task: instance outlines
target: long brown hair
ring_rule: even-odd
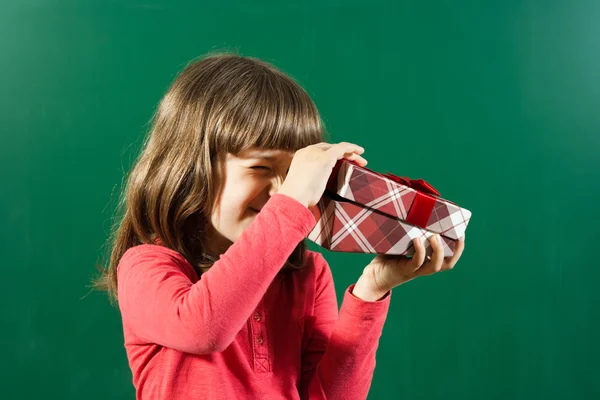
[[[210,254],[202,240],[210,229],[210,217],[220,189],[216,177],[219,161],[227,152],[236,155],[249,147],[293,151],[324,140],[324,127],[316,106],[304,89],[289,76],[262,60],[229,53],[208,55],[187,65],[174,81],[162,99],[152,120],[151,128],[143,143],[142,150],[127,178],[117,212],[121,217],[115,225],[109,239],[110,256],[108,266],[94,283],[96,289],[107,290],[111,301],[117,302],[117,266],[124,253],[131,247],[160,240],[161,244],[182,254],[194,267],[199,275],[208,270],[218,258],[219,254]],[[281,270],[303,269],[306,245],[303,239]]]

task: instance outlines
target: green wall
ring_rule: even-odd
[[[351,141],[365,146],[370,169],[427,179],[447,198],[474,212],[463,257],[453,271],[415,280],[396,289],[378,352],[378,362],[369,399],[600,399],[600,346],[598,228],[600,217],[600,1],[356,1],[254,2],[144,1],[4,0],[0,6],[0,178],[0,247],[3,356],[0,365],[2,399],[132,399],[134,394],[123,344],[119,313],[100,292],[88,295],[87,283],[108,249],[104,247],[123,177],[134,159],[156,104],[176,74],[193,58],[217,49],[236,49],[243,54],[264,58],[298,79],[315,99],[334,141]],[[345,287],[355,281],[372,256],[323,252],[332,267],[340,301]]]

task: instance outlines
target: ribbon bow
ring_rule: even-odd
[[[440,196],[440,193],[429,183],[422,179],[412,179],[397,176],[388,172],[385,174],[378,174],[401,184],[409,187],[413,189],[417,192],[414,200],[408,212],[406,219],[408,223],[422,228],[426,228],[432,213],[435,206],[436,200],[434,196]]]
[[[410,187],[420,192],[436,196],[440,196],[440,193],[429,183],[422,179],[411,179],[404,177],[400,177],[395,175],[388,172],[382,175],[386,177],[406,186]]]

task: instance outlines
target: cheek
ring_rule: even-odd
[[[261,186],[259,180],[248,177],[249,178],[237,180],[226,186],[223,193],[222,204],[223,208],[235,212],[236,209],[238,214],[242,214],[249,212],[248,209],[249,205],[261,192]]]

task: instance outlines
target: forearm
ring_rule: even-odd
[[[363,273],[360,277],[352,290],[352,294],[356,297],[364,301],[372,302],[381,300],[391,289],[383,288],[378,288],[373,282],[371,277],[367,273]]]

